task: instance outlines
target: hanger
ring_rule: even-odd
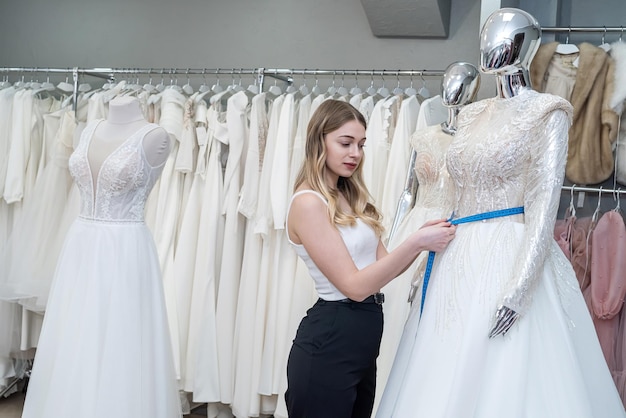
[[[152,75],[152,69],[151,67],[148,71],[149,79],[147,83],[146,83],[142,86],[143,90],[149,93],[153,93],[156,89],[156,87],[151,83],[153,82]]]
[[[2,89],[11,86],[11,84],[8,79],[8,71],[7,74],[5,74],[0,82],[0,89]]]
[[[254,95],[259,94],[260,90],[257,82],[257,78],[255,76],[254,79],[252,83],[248,85],[247,89],[246,90]]]
[[[306,70],[305,68],[302,72],[303,81],[301,86],[299,87],[299,91],[301,95],[305,96],[309,94],[309,89],[307,85],[305,76]]]
[[[601,197],[603,188],[604,187],[600,186],[598,194],[598,200],[596,208],[592,215],[591,222],[588,234],[590,234],[596,226],[599,219],[601,202]]]
[[[49,80],[49,75],[50,74],[46,73],[46,81],[40,83],[38,88],[34,89],[33,94],[38,96],[39,97],[43,98],[51,96],[51,92],[55,90],[56,88]]]
[[[420,73],[421,82],[422,80],[422,85],[418,91],[417,94],[423,98],[426,99],[428,98],[432,95],[426,86],[426,83],[423,74],[424,70]]]
[[[374,72],[372,69],[371,76],[371,82],[369,87],[367,88],[366,93],[370,95],[371,96],[375,96],[377,92],[376,88],[374,86],[374,80],[373,75],[374,77]]]
[[[221,92],[224,90],[222,86],[220,84],[219,73],[220,69],[218,68],[215,73],[216,75],[216,83],[211,87],[211,91],[216,94]]]
[[[390,94],[390,92],[388,88],[386,88],[385,83],[385,81],[383,76],[381,73],[382,85],[377,91],[377,94],[383,97],[383,98],[387,98]],[[384,69],[383,72],[385,71]]]
[[[574,202],[574,193],[576,185],[577,184],[573,184],[571,187],[570,192],[570,199],[569,206],[566,210],[565,214],[565,218],[574,217],[576,216],[576,208]]]
[[[617,188],[619,189],[613,191],[613,197],[616,202],[616,205],[614,209],[613,210],[621,214],[621,203],[620,205],[621,199],[621,188]]]
[[[73,86],[68,82],[69,78],[67,75],[65,81],[62,81],[58,83],[56,87],[60,90],[65,93],[69,93],[73,92]],[[23,77],[22,80],[23,82]]]
[[[344,82],[345,71],[342,71],[341,81],[341,85],[340,86],[337,90],[337,94],[340,96],[345,96],[349,94],[349,92],[347,88],[345,87]]]
[[[159,84],[156,85],[156,89],[158,92],[162,92],[165,88],[164,79],[164,69],[161,69],[160,75],[161,73],[161,79],[159,83]]]
[[[311,93],[315,95],[317,95],[321,94],[321,88],[319,87],[317,74],[317,70],[316,69],[315,83],[311,90]]]
[[[278,79],[274,78],[274,85],[270,86],[271,87],[267,90],[273,95],[278,96],[282,94],[282,90],[277,84],[277,80]]]
[[[579,48],[575,45],[573,44],[569,44],[569,40],[571,32],[571,27],[568,27],[568,34],[567,34],[565,43],[557,45],[556,49],[556,53],[562,54],[565,55],[572,54],[578,52],[579,52]]]
[[[194,94],[194,90],[190,83],[190,79],[189,74],[190,69],[188,68],[186,71],[187,82],[186,83],[182,88],[182,90],[185,94],[190,95]]]
[[[333,75],[331,87],[330,85],[327,90],[328,96],[328,97],[332,97],[333,96],[337,93],[336,80],[336,71],[333,71]]]
[[[399,69],[396,73],[397,82],[397,86],[393,89],[392,93],[395,95],[400,95],[404,94],[404,88],[403,90],[400,86]]]
[[[350,89],[349,94],[353,96],[355,96],[363,93],[361,89],[358,85],[358,76],[355,72],[355,85]]]
[[[417,91],[413,86],[413,75],[411,75],[410,78],[410,86],[406,88],[404,94],[407,96],[412,96],[417,95]]]
[[[172,89],[182,94],[183,90],[182,89],[178,84],[178,78],[176,75],[176,70],[171,68],[170,73],[170,85],[165,88],[168,89]]]
[[[290,93],[292,94],[298,92],[298,90],[293,84],[293,70],[291,70],[290,75],[288,78],[288,85],[285,91],[286,93]]]
[[[599,46],[599,48],[603,49],[604,51],[609,52],[611,49],[611,44],[607,43],[606,44],[605,37],[607,33],[607,29],[605,25],[604,27],[604,31],[602,35],[601,42],[601,43]]]
[[[210,90],[209,86],[207,85],[206,74],[206,68],[204,68],[202,73],[203,81],[198,90],[199,90],[200,93],[205,93]]]

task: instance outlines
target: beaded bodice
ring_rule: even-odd
[[[155,124],[149,124],[141,128],[129,137],[106,158],[97,174],[92,173],[88,157],[88,151],[94,132],[100,120],[89,123],[82,133],[79,144],[69,160],[69,166],[70,172],[79,189],[81,197],[81,205],[80,216],[83,218],[104,221],[118,221],[143,222],[145,203],[150,192],[163,169],[163,165],[156,167],[151,166],[148,162],[143,147],[143,139],[147,133],[159,126]]]

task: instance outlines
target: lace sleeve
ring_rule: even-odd
[[[532,300],[533,292],[540,277],[545,258],[551,243],[564,175],[567,153],[568,133],[570,118],[565,110],[554,110],[536,124],[536,128],[532,133],[533,137],[524,201],[526,230],[524,240],[513,271],[517,276],[512,279],[511,285],[504,298],[503,305],[522,315],[526,312]]]

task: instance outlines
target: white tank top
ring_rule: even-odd
[[[357,222],[355,226],[338,226],[338,229],[347,248],[357,268],[362,269],[376,261],[376,256],[379,239],[372,228],[361,220],[357,218]],[[315,264],[307,252],[303,245],[294,243],[289,236],[288,228],[286,225],[286,234],[289,241],[294,247],[297,254],[304,262],[308,268],[310,274],[314,281],[318,295],[321,299],[332,301],[346,299],[346,296],[339,291],[323,274]],[[312,190],[303,190],[293,194],[288,210],[288,214],[291,206],[291,203],[295,197],[303,193],[312,193],[319,197],[326,204],[328,204],[324,196],[317,192]]]

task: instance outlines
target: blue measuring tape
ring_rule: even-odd
[[[483,220],[515,215],[524,213],[524,207],[516,207],[493,211],[481,213],[461,218],[455,219],[450,218],[448,221],[453,225],[455,225]],[[420,310],[420,316],[423,310],[429,279],[431,274],[436,252],[429,251],[424,277]]]

